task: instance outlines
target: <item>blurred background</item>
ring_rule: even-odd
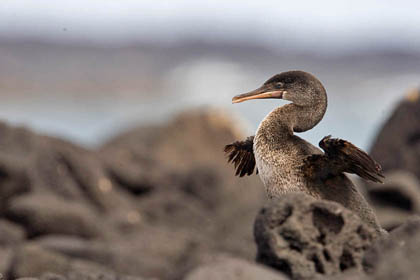
[[[0,0],[0,278],[39,277],[34,279],[127,279],[115,273],[142,277],[132,279],[242,279],[249,274],[258,279],[275,278],[251,273],[256,259],[295,278],[351,272],[362,268],[361,259],[374,238],[359,226],[361,222],[356,216],[350,219],[337,206],[307,209],[300,196],[286,197],[279,211],[260,211],[267,198],[259,176],[235,177],[233,166],[227,163],[223,151],[226,144],[253,134],[261,120],[275,107],[287,103],[280,100],[258,100],[232,105],[231,97],[255,89],[274,74],[294,69],[311,72],[321,80],[328,92],[329,106],[323,122],[302,136],[316,145],[321,138],[330,134],[350,141],[366,150],[382,165],[386,177],[385,184],[368,184],[354,180],[373,207],[382,226],[389,231],[420,214],[420,1],[276,1],[272,0],[238,1],[60,0]],[[377,264],[364,263],[375,279],[406,279],[419,274],[420,224],[419,219],[389,239],[396,245],[386,245],[371,258]],[[273,253],[266,251],[273,249],[263,240],[276,240]],[[224,267],[214,267],[204,268],[218,259]],[[257,213],[267,218],[255,224]],[[45,276],[48,271],[65,277]],[[204,277],[194,276],[203,267]],[[413,238],[401,235],[405,229]],[[236,277],[224,276],[227,270]]]
[[[367,149],[380,126],[407,90],[420,84],[420,5],[418,1],[353,1],[344,3],[335,1],[280,1],[262,0],[249,3],[242,1],[213,1],[206,3],[189,0],[178,1],[96,0],[51,1],[43,0],[1,0],[0,8],[0,118],[14,124],[23,124],[37,131],[66,138],[89,147],[96,147],[109,137],[137,124],[164,121],[183,109],[203,105],[212,105],[224,107],[246,119],[250,135],[266,114],[281,102],[271,100],[244,103],[233,106],[230,101],[232,96],[255,88],[275,73],[298,68],[313,73],[323,82],[329,95],[329,108],[323,122],[304,136],[314,143],[327,134],[350,140],[357,145]]]

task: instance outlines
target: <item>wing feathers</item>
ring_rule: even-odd
[[[228,163],[233,163],[236,170],[235,175],[242,177],[246,175],[252,175],[254,171],[256,164],[254,155],[253,150],[253,142],[254,136],[250,136],[244,141],[237,141],[231,144],[225,146],[224,151],[228,158]],[[258,175],[258,170],[256,172]]]
[[[384,178],[382,171],[381,166],[376,162],[366,153],[351,143],[347,141],[329,136],[326,136],[320,141],[319,146],[323,149],[328,160],[333,165],[332,171],[354,173],[367,180],[382,183],[381,178]]]

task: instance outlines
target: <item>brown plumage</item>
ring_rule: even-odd
[[[244,141],[237,141],[230,144],[226,145],[224,151],[228,157],[228,162],[233,163],[236,170],[235,175],[242,177],[246,175],[251,175],[254,171],[256,163],[253,151],[253,142],[254,136],[250,136]],[[256,170],[256,174],[258,174],[258,170]]]
[[[317,177],[322,180],[332,176],[336,176],[344,172],[349,173],[356,174],[366,180],[369,180],[378,183],[382,183],[383,176],[381,166],[376,162],[366,153],[351,143],[347,141],[329,136],[325,136],[319,143],[319,146],[324,150],[325,154],[316,154],[308,156],[303,167],[303,172],[310,177]]]
[[[380,165],[373,160],[369,155],[349,142],[344,140],[325,137],[318,143],[324,152],[294,134],[312,129],[322,120],[327,108],[327,99],[326,90],[318,79],[311,74],[301,71],[289,71],[274,76],[268,80],[259,88],[253,91],[236,96],[231,100],[236,103],[254,99],[271,98],[288,100],[293,103],[276,108],[261,122],[255,135],[248,138],[244,141],[237,141],[224,147],[229,162],[233,163],[235,167],[235,174],[239,176],[251,175],[256,168],[265,187],[269,198],[274,198],[289,192],[303,192],[316,198],[332,200],[339,203],[358,214],[361,219],[379,231],[381,230],[375,215],[361,194],[344,173],[354,173],[365,179],[380,183],[383,177]]]
[[[382,180],[384,177],[381,166],[363,151],[351,143],[345,140],[326,136],[319,142],[319,146],[324,150],[324,154],[316,154],[308,156],[305,163],[302,167],[302,171],[310,177],[317,177],[321,179],[326,179],[331,176],[336,176],[343,172],[355,174],[366,180],[369,180],[378,183],[383,183]],[[250,136],[244,141],[236,141],[231,144],[226,145],[224,151],[227,156],[229,163],[233,163],[235,168],[235,175],[240,177],[252,175],[255,169],[258,175],[258,170],[256,166],[253,148],[253,142],[254,136]]]

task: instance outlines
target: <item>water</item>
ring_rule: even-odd
[[[276,106],[286,103],[282,101],[260,100],[231,105],[231,97],[235,95],[255,88],[268,77],[266,73],[257,69],[246,70],[239,64],[213,59],[193,61],[176,67],[170,71],[164,78],[165,85],[159,94],[144,95],[139,94],[138,98],[128,99],[111,98],[104,94],[89,99],[70,98],[71,95],[50,94],[29,98],[4,100],[0,105],[0,118],[14,124],[25,125],[37,131],[65,138],[89,147],[94,147],[101,144],[110,136],[136,125],[165,121],[174,114],[188,108],[205,105],[219,106],[238,114],[248,123],[249,134],[253,134],[261,120]],[[300,136],[316,145],[322,137],[331,134],[335,137],[346,139],[363,148],[368,149],[375,135],[382,124],[389,116],[396,104],[403,97],[406,90],[419,84],[420,73],[403,72],[397,73],[384,71],[375,73],[365,80],[352,77],[348,75],[326,71],[320,74],[329,96],[329,106],[323,121],[311,131],[304,133]]]

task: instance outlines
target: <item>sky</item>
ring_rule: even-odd
[[[417,50],[420,46],[420,1],[359,0],[349,1],[280,1],[270,0],[248,1],[223,1],[219,0],[207,1],[182,0],[174,1],[126,0],[73,0],[69,1],[31,0],[1,0],[0,5],[0,35],[15,36],[48,37],[54,39],[87,41],[114,44],[124,44],[128,42],[147,40],[169,42],[177,42],[185,39],[251,41],[265,45],[292,47],[299,45],[305,48],[354,48],[379,47],[383,46]]]

